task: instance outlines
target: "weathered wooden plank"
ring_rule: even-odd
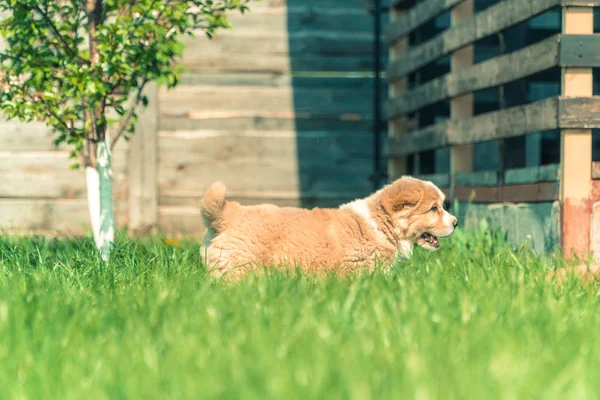
[[[559,243],[559,231],[560,207],[557,201],[547,201],[549,202],[488,204],[467,204],[462,201],[458,208],[459,213],[458,217],[462,230],[476,230],[481,229],[481,222],[486,221],[491,231],[500,231],[504,233],[509,243],[517,248],[526,244],[541,254],[548,253],[556,251],[556,247]]]
[[[232,26],[232,30],[236,32],[265,32],[269,33],[310,31],[357,32],[373,34],[372,22],[372,18],[369,18],[364,8],[354,8],[350,6],[340,7],[328,7],[293,5],[285,7],[262,7],[260,3],[256,3],[251,6],[249,11],[243,14],[235,13],[229,15],[228,20]],[[204,34],[199,32],[198,36]]]
[[[332,89],[373,91],[374,79],[370,74],[366,75],[362,73],[352,74],[353,73],[341,74],[334,73],[312,74],[308,76],[293,76],[288,74],[268,73],[254,73],[236,74],[215,72],[213,73],[185,73],[181,75],[180,85],[185,86],[203,85],[214,87],[228,86],[243,87],[292,87],[295,89]]]
[[[430,81],[407,92],[389,101],[388,109],[391,117],[395,117],[399,115],[412,112],[424,107],[446,99],[488,88],[494,87],[526,77],[558,65],[558,54],[560,35],[555,35],[539,43],[527,47],[523,49],[476,64],[470,67],[463,68]]]
[[[373,72],[373,56],[366,55],[361,57],[345,56],[333,56],[297,55],[290,58],[288,54],[272,54],[258,57],[252,54],[238,54],[216,53],[194,55],[184,52],[183,57],[180,64],[186,67],[191,72],[199,73],[210,72],[228,72],[235,73],[258,72],[270,72],[279,73],[321,71],[346,72],[366,71]]]
[[[88,232],[90,224],[87,201],[78,199],[41,199],[21,198],[9,199],[1,198],[0,207],[3,211],[0,215],[0,225],[3,231],[20,232],[57,232],[61,234],[82,234]],[[127,222],[126,208],[122,207],[124,202],[120,200],[115,200],[115,217],[117,225],[121,227]]]
[[[537,202],[558,200],[559,194],[559,184],[555,182],[540,183],[519,185],[496,186],[460,187],[455,187],[455,195],[457,200],[462,201],[472,201],[478,203],[502,203]]]
[[[560,128],[587,129],[596,128],[600,128],[600,97],[578,97],[570,98],[566,97],[559,100],[559,124]]]
[[[161,132],[159,140],[160,153],[159,168],[159,180],[160,196],[182,191],[201,192],[216,179],[228,183],[232,191],[265,190],[292,191],[334,191],[367,192],[371,189],[368,178],[371,173],[372,148],[364,143],[371,143],[371,133],[357,134],[340,133],[334,134],[328,132],[312,134],[289,132],[215,132],[198,131],[194,132]]]
[[[21,199],[0,199],[0,206],[3,211],[0,215],[0,224],[4,230],[32,230],[82,232],[85,226],[89,224],[89,216],[87,207],[87,203],[83,200],[43,200]]]
[[[396,118],[400,116],[417,110],[424,107],[449,98],[447,80],[447,76],[444,76],[430,81],[413,89],[409,90],[394,98],[390,98],[388,102],[388,118]]]
[[[600,1],[598,0],[563,0],[563,2],[562,2],[564,6],[581,7],[600,7]]]
[[[0,118],[0,150],[5,151],[33,151],[54,150],[52,131],[44,123],[21,123],[16,120],[7,121]]]
[[[334,88],[328,89],[313,88],[307,89],[288,87],[232,86],[214,86],[202,85],[186,86],[182,85],[174,89],[160,91],[158,106],[160,114],[166,116],[175,116],[210,113],[214,115],[238,115],[242,113],[249,113],[253,115],[260,113],[272,113],[275,118],[283,113],[332,116],[336,115],[355,114],[361,118],[371,119],[372,109],[372,98],[360,91]]]
[[[388,157],[398,157],[439,148],[449,145],[448,138],[448,132],[450,128],[450,122],[446,122],[437,124],[399,136],[388,138]]]
[[[162,116],[159,120],[159,129],[164,131],[185,130],[195,130],[199,129],[231,131],[242,130],[253,130],[276,131],[280,130],[315,131],[347,132],[366,131],[370,129],[372,122],[368,119],[344,117],[344,115],[327,117],[321,116],[304,116],[300,115],[272,116],[260,113],[252,114],[243,113],[238,115],[217,115],[213,116],[198,114],[187,116]]]
[[[530,133],[552,130],[558,128],[558,109],[559,99],[554,97],[529,104],[513,107],[498,111],[482,114],[466,120],[450,120],[411,132],[400,139],[393,138],[388,141],[389,156],[397,156],[411,154],[422,151],[432,150],[449,145],[475,143],[524,135]]]
[[[559,171],[560,169],[558,164],[547,165],[521,168],[509,169],[505,171],[504,183],[509,185],[516,184],[524,184],[546,182],[554,182],[560,179]]]
[[[426,22],[430,21],[464,0],[426,0],[416,4],[415,6],[409,9],[389,24],[387,31],[387,40],[389,45],[392,45],[407,35]]]
[[[2,151],[0,155],[0,197],[45,198],[82,199],[86,198],[85,185],[85,173],[80,170],[70,170],[69,165],[73,162],[68,159],[69,152],[65,151],[10,152]],[[113,166],[114,170],[113,175],[115,197],[122,197],[126,177],[125,173],[126,163],[124,151],[116,151],[113,157],[114,162]]]
[[[512,137],[524,135],[528,133],[552,130],[558,128],[558,98],[550,98],[524,105],[509,108],[476,116],[468,120],[454,122],[448,132],[450,144],[465,144]]]
[[[134,230],[143,229],[154,226],[157,222],[158,215],[157,170],[158,151],[157,146],[158,109],[157,86],[153,82],[146,88],[145,93],[148,98],[148,106],[140,112],[139,119],[135,129],[135,134],[131,141],[129,157],[129,227]]]
[[[565,34],[561,36],[560,53],[560,65],[566,67],[586,67],[595,68],[600,67],[600,35],[571,35]]]
[[[57,198],[85,198],[85,177],[82,171],[69,170],[68,152],[58,151],[47,151],[43,152],[26,152],[21,153],[7,152],[0,152],[0,197],[34,197]]]
[[[350,30],[346,32],[315,31],[291,32],[287,31],[277,32],[240,32],[233,30],[220,32],[211,39],[188,37],[183,41],[185,46],[184,61],[188,57],[198,58],[208,54],[227,54],[231,55],[248,54],[254,54],[266,57],[272,55],[288,55],[292,58],[298,55],[315,55],[324,57],[329,56],[342,55],[347,57],[352,56],[367,56],[372,54],[373,35],[369,33],[354,32]]]
[[[160,206],[158,210],[158,228],[160,232],[176,237],[195,238],[202,238],[205,233],[205,228],[198,207],[189,207],[184,206],[180,207],[166,206]]]
[[[457,172],[455,175],[455,182],[458,187],[467,186],[496,186],[498,183],[498,175],[496,171],[481,171],[477,172]]]
[[[391,60],[388,66],[387,75],[391,79],[398,79],[416,70],[421,67],[447,55],[473,42],[525,21],[554,7],[561,5],[564,0],[505,0],[475,15],[475,17],[450,28],[424,43],[409,49],[403,57],[397,60]]]

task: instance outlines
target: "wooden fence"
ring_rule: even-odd
[[[486,212],[472,214],[471,223],[483,218],[506,229],[513,238],[522,242],[529,234],[538,248],[549,249],[555,237],[567,254],[585,255],[594,250],[600,255],[600,179],[600,169],[592,159],[592,129],[600,127],[600,97],[594,97],[593,68],[600,67],[600,36],[594,31],[594,7],[600,6],[599,0],[507,0],[486,2],[469,0],[425,0],[416,2],[397,0],[393,4],[388,36],[390,59],[387,71],[390,97],[388,104],[389,132],[389,172],[392,178],[408,173],[424,175],[443,187],[450,199],[465,203],[471,201]],[[544,161],[539,152],[551,153],[552,142],[533,150],[535,160],[513,169],[514,159],[529,157],[514,142],[541,132],[556,132],[556,156]],[[499,165],[474,169],[477,157],[500,160]],[[542,96],[532,95],[534,86],[539,87],[540,82],[556,91],[546,90]],[[496,140],[497,147],[484,149],[479,144]],[[448,25],[432,32],[431,24],[439,26],[445,17]],[[511,204],[520,204],[517,212],[510,212]],[[469,222],[468,211],[461,217]]]
[[[227,183],[231,197],[244,203],[271,202],[289,205],[335,205],[369,193],[372,189],[372,93],[372,19],[362,0],[338,1],[263,0],[252,4],[247,14],[231,16],[232,30],[222,31],[211,41],[202,36],[187,40],[182,63],[188,70],[178,87],[169,91],[152,87],[148,90],[149,106],[141,117],[136,134],[130,143],[121,143],[114,155],[116,212],[119,225],[136,228],[157,227],[163,232],[201,235],[203,231],[198,206],[203,192],[212,181],[219,179]],[[66,149],[53,150],[48,130],[37,124],[24,125],[0,122],[0,196],[0,229],[10,230],[63,231],[81,232],[88,224],[84,177],[82,171],[69,171]]]

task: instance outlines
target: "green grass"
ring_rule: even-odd
[[[493,237],[483,231],[467,235],[461,232],[442,243],[444,248],[435,254],[418,249],[412,261],[398,263],[390,273],[361,274],[347,279],[319,278],[292,273],[252,276],[240,283],[225,283],[209,279],[200,265],[197,243],[185,243],[180,247],[165,246],[160,240],[130,241],[121,238],[116,253],[107,266],[98,260],[90,240],[0,238],[0,397],[4,399],[239,398],[394,399],[527,399],[596,398],[600,392],[600,321],[598,289],[571,279],[559,285],[543,280],[545,273],[559,263],[550,257],[538,257],[526,249],[512,251],[499,236]]]

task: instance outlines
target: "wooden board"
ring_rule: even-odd
[[[464,0],[427,0],[419,2],[413,7],[409,9],[404,13],[400,15],[389,24],[387,31],[387,37],[388,45],[393,45],[399,40],[406,36],[420,26],[438,16]]]
[[[505,0],[490,7],[481,12],[477,13],[474,17],[448,29],[433,38],[418,46],[410,48],[401,59],[390,61],[387,70],[387,74],[397,79],[410,73],[469,44],[527,20],[552,8],[562,4],[563,0]]]
[[[262,113],[233,113],[207,114],[195,114],[188,116],[162,116],[159,120],[159,130],[168,131],[180,130],[185,131],[201,129],[231,131],[255,130],[274,131],[282,131],[296,130],[300,132],[326,131],[335,132],[362,132],[367,131],[371,128],[372,122],[352,115],[347,116],[327,117],[319,116],[313,117],[291,114],[284,115],[280,114],[275,115]]]
[[[290,75],[288,74],[252,72],[241,74],[221,73],[216,72],[212,73],[182,73],[180,86],[191,86],[204,85],[212,87],[226,87],[226,86],[255,88],[260,87],[282,88],[291,87],[295,89],[344,90],[358,90],[369,93],[373,91],[373,86],[374,79],[371,73],[366,74],[359,72],[352,74],[320,73],[301,75]],[[381,86],[386,86],[383,81]]]
[[[450,144],[462,144],[473,143],[519,136],[534,132],[540,132],[555,129],[558,125],[558,98],[550,98],[528,104],[509,108],[476,116],[468,120],[457,121],[448,132]]]
[[[3,211],[0,215],[0,225],[4,231],[19,232],[57,232],[61,234],[81,234],[89,232],[90,220],[86,201],[78,199],[69,200],[63,199],[36,199],[24,198],[6,199],[2,198],[0,202],[0,207]],[[127,221],[126,207],[126,201],[115,200],[115,218],[118,226],[122,228]]]
[[[566,67],[585,67],[596,68],[600,67],[600,35],[576,35],[562,34],[561,38],[560,65]]]
[[[504,182],[509,185],[514,184],[521,184],[545,182],[554,182],[560,180],[560,169],[558,164],[551,164],[549,165],[537,166],[531,167],[511,169],[506,170],[505,173]]]
[[[581,98],[570,98],[554,97],[524,105],[479,115],[473,118],[462,121],[447,121],[414,131],[400,138],[390,138],[388,142],[389,156],[400,156],[422,151],[432,150],[454,144],[475,143],[518,136],[560,128],[581,129],[600,128],[600,98],[595,97]]]
[[[315,31],[291,32],[286,31],[278,32],[249,31],[243,32],[232,30],[218,32],[211,40],[204,37],[189,37],[183,40],[186,47],[183,60],[184,65],[187,57],[198,58],[208,54],[228,54],[232,55],[247,54],[254,54],[266,57],[273,55],[288,55],[292,58],[298,55],[306,56],[310,55],[327,57],[337,55],[348,56],[372,56],[373,35],[369,33],[352,32],[350,29],[345,32]],[[365,14],[365,19],[369,18]]]
[[[393,117],[412,112],[431,104],[447,99],[488,88],[494,87],[526,77],[558,65],[559,61],[559,53],[560,35],[555,35],[543,41],[520,50],[479,63],[469,67],[462,68],[454,72],[432,80],[390,100],[388,107],[389,116]],[[392,81],[395,77],[389,77]]]
[[[559,106],[559,124],[560,128],[588,129],[595,128],[600,128],[600,97],[588,97],[572,98],[566,97],[560,99]]]
[[[183,85],[171,90],[160,90],[158,111],[163,116],[171,116],[218,115],[239,115],[245,113],[250,116],[263,114],[267,116],[277,117],[288,115],[303,114],[307,117],[312,116],[330,116],[355,115],[355,119],[372,119],[372,97],[360,91],[352,89],[322,89],[318,88],[308,89],[298,89],[291,87],[231,86],[217,86],[199,85],[187,86]]]
[[[496,171],[480,171],[476,172],[457,172],[455,175],[455,183],[457,187],[486,186],[496,186],[498,183],[498,175]]]
[[[243,14],[237,13],[229,14],[228,19],[232,27],[233,32],[255,32],[272,33],[317,31],[342,32],[356,32],[372,34],[373,30],[372,18],[364,8],[356,8],[339,3],[337,7],[297,5],[292,5],[276,7],[264,7],[262,1],[251,4],[249,11]],[[219,31],[218,35],[223,31]]]
[[[31,151],[54,150],[53,141],[54,138],[50,129],[44,123],[22,123],[17,120],[6,121],[2,119],[0,122],[0,151]]]
[[[479,115],[465,120],[451,120],[414,131],[401,138],[393,138],[388,141],[389,154],[393,156],[405,155],[439,148],[449,145],[475,143],[524,135],[530,133],[552,130],[558,128],[558,98],[550,98],[536,102]]]
[[[318,71],[348,72],[352,73],[358,71],[372,72],[374,63],[372,56],[365,55],[361,57],[340,55],[334,55],[326,57],[315,55],[298,55],[290,58],[288,54],[271,54],[267,56],[258,57],[252,54],[238,54],[214,53],[194,55],[188,52],[184,52],[183,59],[179,62],[191,72],[201,73],[208,72],[221,72],[240,73],[255,72],[292,73]]]
[[[39,151],[37,152],[0,152],[0,197],[7,198],[31,198],[86,199],[85,174],[83,170],[69,170],[71,162],[68,158],[69,153],[65,151]],[[123,197],[126,192],[126,153],[122,150],[113,154],[113,189],[116,197]]]
[[[455,192],[456,199],[460,201],[472,201],[478,203],[502,203],[507,202],[511,203],[528,202],[537,202],[558,200],[559,194],[559,187],[558,183],[537,183],[535,184],[500,186],[456,187]]]
[[[332,134],[328,132],[298,135],[294,132],[240,132],[193,131],[189,132],[161,132],[159,139],[159,188],[161,197],[173,193],[198,195],[215,180],[223,180],[234,192],[253,190],[311,192],[341,191],[368,193],[371,187],[367,177],[371,174],[372,154],[370,131],[360,134]]]

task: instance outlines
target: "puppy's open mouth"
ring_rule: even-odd
[[[440,245],[439,244],[438,237],[427,232],[426,232],[422,234],[421,237],[427,244],[435,248],[439,248]]]

